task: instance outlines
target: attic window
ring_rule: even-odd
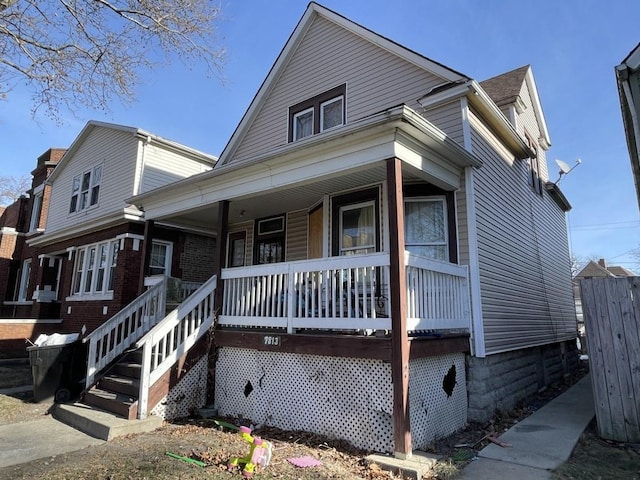
[[[97,205],[99,197],[100,187],[102,176],[102,165],[98,165],[81,174],[75,176],[72,181],[72,191],[71,195],[69,213],[73,213]]]
[[[346,83],[317,96],[299,103],[289,108],[289,142],[295,141],[330,129],[345,124],[345,107]]]

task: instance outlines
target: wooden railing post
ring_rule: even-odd
[[[139,387],[138,410],[138,418],[143,419],[147,417],[147,411],[149,395],[151,363],[151,349],[152,345],[151,341],[144,344],[143,349],[141,375]]]

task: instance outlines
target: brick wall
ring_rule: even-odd
[[[214,272],[215,254],[216,241],[215,238],[190,234],[186,234],[184,244],[184,248],[181,254],[180,260],[180,264],[182,272],[182,280],[192,282],[204,282],[212,276]]]
[[[469,420],[483,423],[491,419],[496,411],[507,411],[512,408],[519,402],[535,394],[542,388],[562,378],[562,376],[575,370],[578,364],[578,356],[575,340],[493,355],[483,358],[467,357],[467,385],[469,400],[468,412]]]
[[[25,339],[29,339],[32,343],[41,333],[50,334],[59,332],[59,324],[43,323],[21,323],[4,321],[0,320],[0,351],[4,357],[15,356],[27,356],[26,348],[30,345]]]

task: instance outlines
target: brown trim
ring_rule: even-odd
[[[412,449],[410,426],[409,397],[409,347],[406,318],[406,272],[404,256],[405,247],[404,228],[404,206],[401,161],[395,157],[386,161],[388,196],[390,251],[390,294],[392,325],[392,351],[391,368],[393,387],[393,424],[394,452],[396,456],[405,458],[411,455]]]
[[[313,134],[316,134],[320,132],[320,105],[325,102],[341,95],[343,96],[343,122],[346,123],[346,83],[311,98],[289,107],[288,114],[288,141],[289,143],[293,141],[293,121],[294,115],[304,110],[313,108],[314,112],[314,125]]]
[[[144,281],[149,267],[155,226],[155,222],[152,220],[147,220],[144,225],[143,256],[143,260],[139,278],[138,293],[140,296],[145,290]]]
[[[380,197],[380,191],[379,187],[374,187],[337,196],[331,198],[331,255],[334,256],[339,256],[340,233],[339,228],[339,212],[341,207],[363,202],[374,200],[376,239],[376,243],[375,248],[378,253],[381,248],[381,236]]]
[[[215,330],[215,347],[230,347],[251,349],[261,351],[271,351],[291,353],[350,358],[365,358],[391,361],[391,338],[354,335],[327,335],[297,334],[293,335],[277,332],[248,332],[233,330]]]
[[[462,335],[454,335],[446,337],[417,337],[411,338],[409,342],[410,356],[411,360],[422,358],[438,356],[456,353],[470,353],[469,334]]]
[[[454,192],[444,190],[434,185],[427,183],[414,184],[407,184],[403,186],[403,193],[405,197],[430,196],[444,196],[446,201],[447,213],[448,243],[448,248],[449,262],[458,264],[456,212],[456,205]]]

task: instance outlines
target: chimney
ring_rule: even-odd
[[[602,258],[598,260],[598,264],[602,267],[606,269],[607,268],[606,264],[605,259]]]

